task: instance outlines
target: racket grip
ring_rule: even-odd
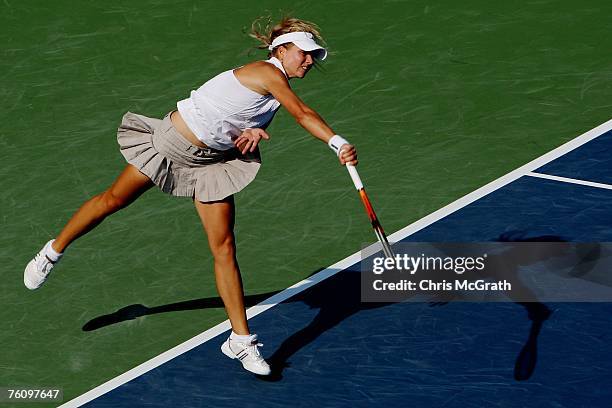
[[[362,182],[355,166],[347,164],[346,167],[356,188],[358,191],[364,188]]]

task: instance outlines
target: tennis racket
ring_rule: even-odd
[[[382,246],[384,255],[388,258],[393,258],[394,256],[389,243],[382,227],[378,219],[366,192],[362,182],[355,166],[346,164],[346,167],[355,186],[359,194],[377,238]]]

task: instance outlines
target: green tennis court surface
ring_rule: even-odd
[[[36,293],[24,289],[21,276],[26,263],[48,238],[53,236],[84,200],[106,188],[125,165],[115,143],[115,131],[125,110],[161,117],[193,89],[220,71],[266,56],[249,49],[255,43],[240,31],[267,10],[286,10],[319,24],[332,52],[322,72],[312,71],[305,80],[292,84],[298,93],[338,131],[358,146],[361,161],[359,170],[385,229],[391,233],[591,128],[609,119],[612,69],[609,59],[610,4],[604,1],[572,2],[433,4],[422,2],[260,2],[255,6],[242,3],[184,2],[79,3],[6,0],[0,4],[2,102],[0,132],[2,191],[2,286],[0,386],[62,386],[65,402],[225,319],[222,307],[204,307],[205,300],[216,296],[207,244],[191,202],[152,191],[73,245],[47,285]],[[257,180],[237,197],[237,232],[239,256],[247,294],[256,295],[282,289],[354,252],[374,237],[349,179],[327,148],[307,135],[282,111],[269,130],[273,139],[262,147],[264,165]],[[137,303],[156,309],[157,313],[87,331],[89,322]]]

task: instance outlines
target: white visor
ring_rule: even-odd
[[[279,36],[273,40],[272,44],[268,47],[269,51],[283,44],[292,43],[302,50],[307,52],[314,51],[312,56],[323,61],[327,56],[327,50],[316,43],[312,34],[307,32],[291,32]]]

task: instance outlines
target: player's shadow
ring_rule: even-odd
[[[331,329],[344,320],[361,311],[387,306],[392,303],[362,303],[360,297],[360,280],[358,271],[340,273],[316,286],[316,295],[302,293],[293,298],[292,301],[301,301],[313,308],[318,308],[319,312],[308,325],[288,337],[268,359],[272,368],[272,375],[260,378],[267,381],[278,381],[282,379],[283,370],[289,366],[290,357],[316,339],[323,333]],[[536,300],[535,294],[531,293],[528,297],[533,300],[527,302],[515,300],[513,302],[524,307],[531,322],[528,338],[516,358],[514,370],[514,378],[519,381],[528,380],[535,370],[537,359],[537,340],[544,323],[553,313],[546,305]],[[522,294],[528,293],[530,289],[521,283],[518,273],[520,267],[545,261],[558,255],[554,253],[532,253],[526,254],[511,254],[505,257],[504,277],[512,281],[513,286],[522,286]],[[527,237],[525,233],[514,231],[500,235],[495,241],[502,242],[567,242],[559,236],[547,236]],[[429,306],[441,306],[449,302],[431,302]],[[584,273],[584,269],[576,268],[573,273]],[[589,254],[591,261],[593,254]]]
[[[301,302],[320,311],[309,324],[286,338],[273,354],[267,358],[272,368],[272,375],[259,378],[268,381],[278,381],[282,379],[283,370],[290,365],[290,357],[311,343],[322,334],[333,328],[346,319],[361,311],[388,306],[393,303],[361,303],[360,270],[341,271],[306,291],[298,293],[285,302]],[[224,307],[220,297],[198,299],[153,307],[137,304],[122,308],[112,313],[94,318],[83,326],[83,331],[90,331],[143,316],[169,312]],[[514,301],[526,309],[528,317],[532,322],[528,337],[517,357],[514,369],[515,380],[525,380],[531,377],[535,369],[537,360],[537,341],[544,322],[549,318],[552,312],[547,306],[539,302]],[[505,277],[511,276],[514,285],[521,285],[517,272],[519,267],[545,260],[548,255],[531,254],[528,259],[517,257],[507,266]],[[524,233],[511,232],[502,235],[495,241],[508,242],[566,242],[562,238],[555,236],[526,237]],[[246,307],[259,304],[279,292],[274,292],[245,296]],[[585,270],[578,268],[572,272],[576,276],[585,274]],[[429,306],[440,306],[449,302],[431,302]]]
[[[307,326],[288,337],[274,353],[268,359],[272,369],[272,375],[259,377],[266,381],[281,381],[283,369],[290,366],[289,361],[290,357],[316,339],[323,333],[331,329],[347,318],[359,312],[392,305],[388,302],[382,303],[367,302],[362,304],[360,297],[360,281],[358,272],[341,272],[332,278],[318,285],[316,296],[298,296],[292,301],[301,301],[313,308],[319,308],[319,312]],[[532,322],[529,338],[517,358],[515,368],[515,379],[520,380],[528,379],[534,371],[537,353],[537,338],[543,322],[550,316],[551,312],[543,303],[520,303],[525,307]],[[433,306],[440,306],[449,302],[437,302],[429,304]],[[342,296],[338,296],[338,288],[342,288]]]

